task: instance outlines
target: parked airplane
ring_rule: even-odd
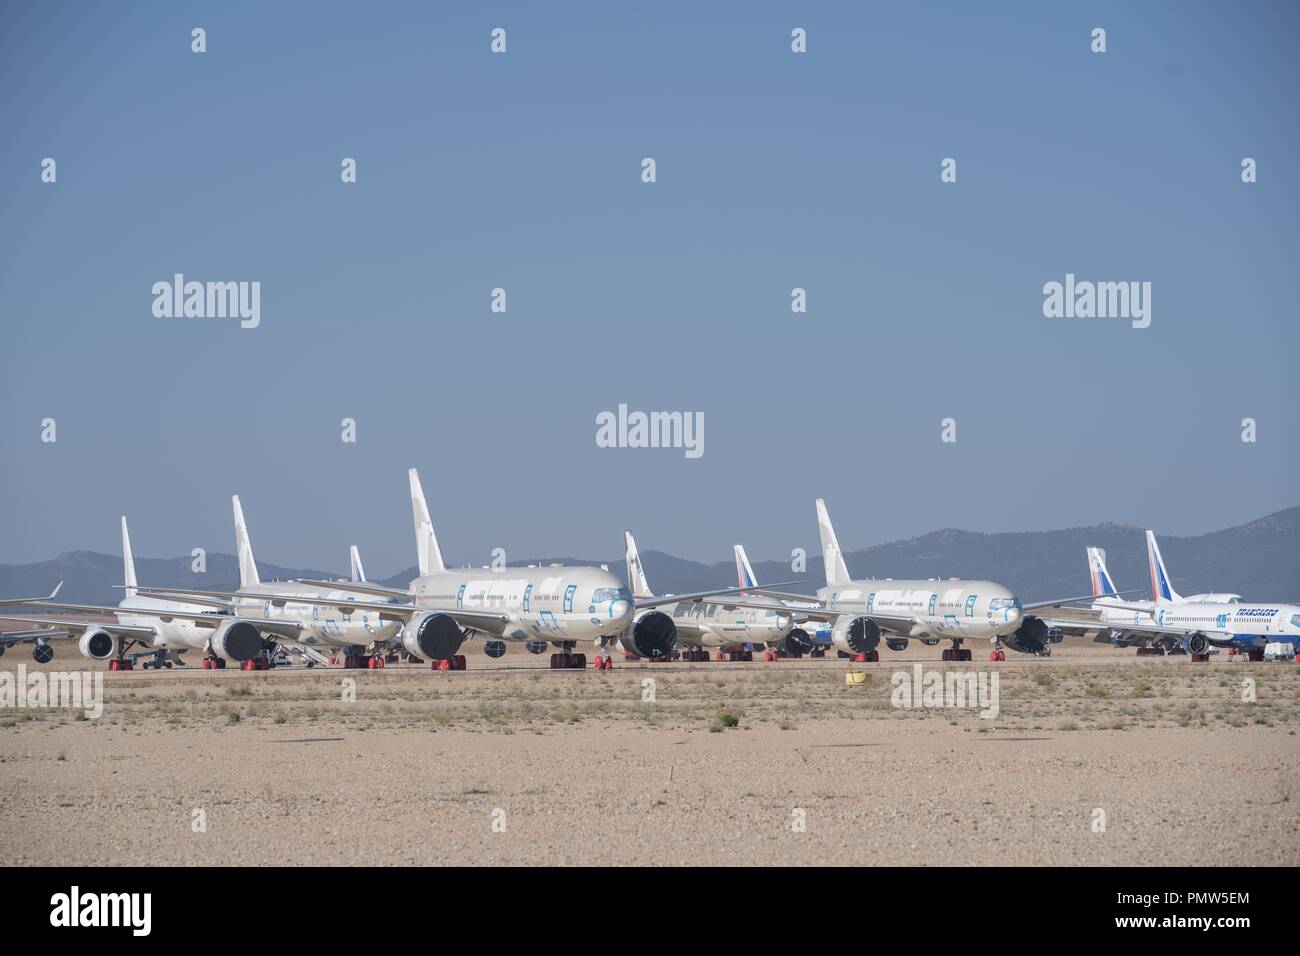
[[[903,650],[911,637],[931,642],[946,638],[952,645],[942,653],[943,660],[971,660],[971,650],[962,646],[966,640],[987,639],[993,643],[992,657],[1003,659],[1002,643],[1019,652],[1043,655],[1050,654],[1048,625],[1041,617],[1025,614],[1031,610],[1060,606],[1092,597],[1088,595],[1024,605],[1005,587],[988,581],[880,580],[855,580],[850,577],[823,499],[816,502],[827,584],[817,592],[819,609],[807,612],[810,617],[828,617],[832,620],[831,641],[840,650],[863,660],[878,660],[878,645],[883,638],[891,649]],[[759,589],[782,600],[807,601],[809,596]]]
[[[1154,629],[1154,601],[1121,600],[1106,566],[1105,550],[1089,546],[1086,550],[1095,601],[1089,607],[1096,617],[1091,620],[1065,618],[1048,620],[1049,627],[1068,633],[1089,633],[1103,631],[1094,640],[1118,647],[1136,647],[1139,656],[1184,653],[1181,640],[1175,635],[1162,633]],[[1240,603],[1241,595],[1224,593],[1200,593],[1179,600],[1189,603]]]
[[[1147,530],[1146,535],[1153,596],[1152,621],[1150,625],[1130,625],[1135,629],[1158,635],[1175,637],[1195,660],[1206,660],[1212,647],[1233,648],[1246,651],[1251,661],[1263,661],[1266,645],[1281,643],[1300,645],[1300,605],[1279,603],[1248,603],[1238,600],[1196,602],[1182,597],[1174,590],[1153,531]],[[1141,610],[1141,604],[1132,604],[1131,609]]]
[[[809,597],[801,601],[785,600],[780,602],[792,615],[794,623],[789,633],[777,645],[775,650],[792,657],[800,657],[806,654],[816,657],[824,656],[826,647],[830,646],[830,627],[828,621],[815,619],[808,614],[817,610],[819,605]],[[755,588],[758,584],[744,547],[737,543],[734,547],[737,566],[738,579],[741,589]]]
[[[40,601],[33,604],[54,613],[22,616],[0,614],[0,618],[55,629],[67,636],[79,638],[78,648],[85,657],[109,661],[109,670],[130,670],[139,654],[127,654],[135,646],[146,648],[146,666],[170,666],[181,661],[179,656],[190,649],[204,653],[204,667],[224,668],[228,661],[245,665],[259,658],[269,639],[296,637],[299,629],[294,625],[250,620],[230,613],[213,611],[205,602],[142,594],[138,586],[126,518],[121,518],[125,595],[116,607]],[[33,655],[39,664],[50,661],[54,653],[43,635],[36,635]],[[71,616],[65,612],[94,612],[117,620],[95,620]]]
[[[748,596],[739,594],[722,604],[720,599],[708,603],[666,595],[676,603],[668,612],[676,629],[678,643],[684,645],[679,659],[693,662],[708,661],[710,648],[716,649],[718,660],[752,660],[752,652],[746,644],[774,645],[788,638],[794,629],[793,615],[773,609],[770,600],[754,598],[755,607],[750,605]],[[625,530],[625,556],[628,580],[634,598],[649,600],[656,598],[648,583],[632,533]]]
[[[405,590],[358,582],[344,595],[337,591],[338,582],[302,581],[267,586],[260,596],[268,605],[288,601],[318,609],[328,608],[346,618],[359,612],[398,629],[394,641],[412,655],[433,661],[436,669],[464,669],[466,657],[458,652],[467,637],[485,637],[488,656],[501,656],[509,643],[549,643],[560,650],[550,658],[552,668],[583,668],[586,654],[574,653],[578,642],[591,641],[603,649],[616,642],[639,657],[658,658],[670,655],[678,637],[671,618],[655,608],[679,598],[636,601],[618,579],[601,568],[555,565],[546,568],[450,569],[445,565],[416,469],[408,472],[416,538],[419,574]],[[732,589],[716,589],[685,597],[715,595]],[[356,594],[369,596],[370,600],[356,600]],[[325,588],[331,593],[307,593]]]

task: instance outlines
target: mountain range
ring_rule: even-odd
[[[1090,527],[1037,532],[979,533],[948,529],[845,553],[849,572],[856,577],[933,578],[987,578],[1011,587],[1023,601],[1087,594],[1091,589],[1084,547],[1097,546],[1106,549],[1108,566],[1117,587],[1143,589],[1132,597],[1150,599],[1150,583],[1143,530],[1129,525],[1103,524]],[[1300,601],[1300,506],[1295,506],[1239,526],[1192,537],[1160,536],[1160,546],[1176,589],[1185,594],[1207,591],[1238,592],[1248,600]],[[0,566],[0,597],[46,594],[60,579],[65,582],[59,598],[80,603],[115,604],[121,599],[123,574],[120,556],[74,550],[42,562]],[[148,585],[209,590],[231,590],[238,585],[238,564],[233,554],[209,553],[204,573],[192,571],[192,557],[136,558],[138,581]],[[657,551],[640,552],[650,585],[660,594],[682,593],[737,582],[734,562],[704,564]],[[809,555],[803,573],[793,572],[791,559],[752,563],[759,583],[803,580],[785,590],[812,594],[824,581],[821,558]],[[341,577],[340,572],[258,563],[262,581]],[[551,557],[517,563],[606,565],[617,575],[625,578],[624,561],[618,556],[596,561],[569,557]],[[403,588],[417,573],[412,566],[377,583]]]

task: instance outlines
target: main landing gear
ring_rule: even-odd
[[[877,648],[870,651],[856,654],[852,657],[853,662],[860,663],[879,662],[879,652]]]
[[[457,654],[450,658],[446,659],[432,661],[431,665],[431,669],[441,671],[466,670],[466,656]]]
[[[581,653],[574,653],[575,642],[566,642],[555,645],[561,648],[560,653],[553,653],[550,658],[550,669],[586,669],[586,655]]]
[[[741,647],[726,649],[719,648],[716,653],[716,660],[734,662],[749,661],[753,661],[753,652],[747,649]]]
[[[968,661],[972,660],[972,653],[970,649],[962,647],[963,639],[959,638],[951,639],[952,646],[942,651],[941,659],[944,661]]]
[[[110,659],[108,666],[108,671],[130,671],[134,669],[134,662],[128,658]],[[207,666],[206,658],[203,665]],[[224,660],[222,664],[224,667]]]

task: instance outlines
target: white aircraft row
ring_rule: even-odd
[[[145,665],[178,663],[180,654],[193,650],[201,653],[204,667],[224,668],[228,662],[249,669],[263,669],[278,645],[333,649],[346,667],[381,667],[400,653],[429,660],[441,670],[464,669],[461,646],[468,637],[485,638],[489,656],[500,656],[510,642],[526,643],[534,653],[554,645],[551,667],[586,667],[586,654],[574,652],[580,642],[594,642],[607,664],[609,647],[617,644],[638,657],[659,658],[669,655],[678,639],[672,617],[656,609],[661,605],[726,593],[737,588],[716,588],[674,598],[634,598],[618,579],[602,568],[556,565],[543,568],[450,569],[443,559],[416,470],[409,471],[419,573],[406,589],[377,586],[361,580],[261,582],[238,496],[233,498],[240,585],[234,592],[143,586],[137,582],[125,517],[122,521],[125,597],[116,607],[52,602],[50,598],[10,600],[4,604],[40,606],[43,613],[14,614],[0,612],[0,620],[18,622],[25,628],[0,637],[0,649],[19,642],[33,643],[35,659],[44,663],[54,655],[48,640],[62,636],[74,637],[83,656],[110,661],[110,669],[131,669],[130,649],[139,645],[150,658]],[[354,579],[364,577],[354,548]]]
[[[1101,639],[1120,647],[1137,646],[1139,654],[1187,653],[1203,661],[1214,647],[1242,651],[1253,661],[1263,660],[1267,644],[1290,645],[1293,657],[1300,642],[1300,606],[1277,602],[1259,604],[1245,602],[1239,594],[1211,592],[1182,597],[1173,587],[1153,531],[1145,531],[1152,590],[1152,601],[1127,601],[1120,598],[1105,564],[1105,552],[1096,548],[1087,549],[1095,599],[1090,608],[1096,615],[1095,623],[1066,619],[1049,621],[1050,626],[1066,631],[1091,633],[1100,630],[1107,632]]]
[[[758,585],[742,546],[735,545],[738,586],[658,597],[651,591],[631,532],[625,532],[628,587],[603,568],[554,565],[546,568],[450,569],[443,559],[417,472],[408,472],[420,574],[404,589],[367,583],[356,548],[351,551],[352,581],[261,582],[239,498],[232,498],[240,584],[234,591],[149,587],[138,584],[125,517],[122,521],[125,596],[116,607],[54,602],[55,596],[0,601],[0,605],[40,607],[42,613],[0,614],[23,628],[0,635],[0,648],[30,642],[38,663],[52,659],[52,638],[74,637],[83,656],[110,661],[110,669],[128,669],[139,655],[147,666],[172,666],[187,650],[200,653],[204,667],[262,669],[280,649],[293,650],[313,664],[331,655],[345,666],[378,668],[404,654],[445,670],[464,669],[463,641],[482,638],[489,657],[501,657],[510,643],[523,643],[535,654],[554,646],[552,668],[585,668],[579,643],[594,643],[599,667],[609,666],[609,649],[620,646],[630,658],[704,660],[713,648],[721,659],[751,659],[753,646],[766,647],[765,657],[821,652],[803,625],[828,627],[832,647],[861,661],[878,660],[880,642],[899,652],[914,638],[932,646],[947,639],[943,660],[971,660],[967,641],[989,640],[991,659],[1005,659],[1004,645],[1018,652],[1046,655],[1061,632],[1110,630],[1114,644],[1183,648],[1201,658],[1215,645],[1243,648],[1255,658],[1268,642],[1300,640],[1300,608],[1289,605],[1247,605],[1237,595],[1203,594],[1184,599],[1171,588],[1154,536],[1148,531],[1154,601],[1127,601],[1114,589],[1099,549],[1089,549],[1093,593],[1023,605],[1008,588],[990,581],[851,579],[824,501],[815,502],[827,582],[814,598]],[[1052,618],[1034,612],[1091,600],[1092,619]]]

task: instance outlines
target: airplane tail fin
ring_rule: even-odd
[[[758,583],[755,577],[743,545],[737,544],[734,547],[738,577],[738,583],[741,588],[756,587]]]
[[[121,520],[122,546],[123,553],[125,596],[134,597],[137,593],[137,580],[136,573],[126,517],[122,515]]]
[[[1154,602],[1157,606],[1168,603],[1179,603],[1184,599],[1173,589],[1157,542],[1153,530],[1147,530],[1146,534],[1149,563],[1150,567]]]
[[[1092,586],[1093,597],[1115,596],[1117,591],[1106,567],[1104,549],[1088,547],[1087,550]]]
[[[350,579],[352,583],[366,583],[366,578],[358,547],[354,545],[350,547]]]
[[[446,570],[431,519],[418,474],[414,467],[408,470],[417,544],[418,566],[420,575],[442,572]]]
[[[641,562],[638,550],[631,532],[625,529],[625,553],[627,569],[628,585],[632,591],[634,598],[649,598],[655,597],[648,584]]]
[[[232,498],[236,535],[237,555],[239,566],[241,588],[259,584],[260,580],[255,562],[239,496],[235,494]]]
[[[816,506],[827,585],[832,587],[847,583],[850,579],[840,547],[823,499],[818,498],[816,502]]]

